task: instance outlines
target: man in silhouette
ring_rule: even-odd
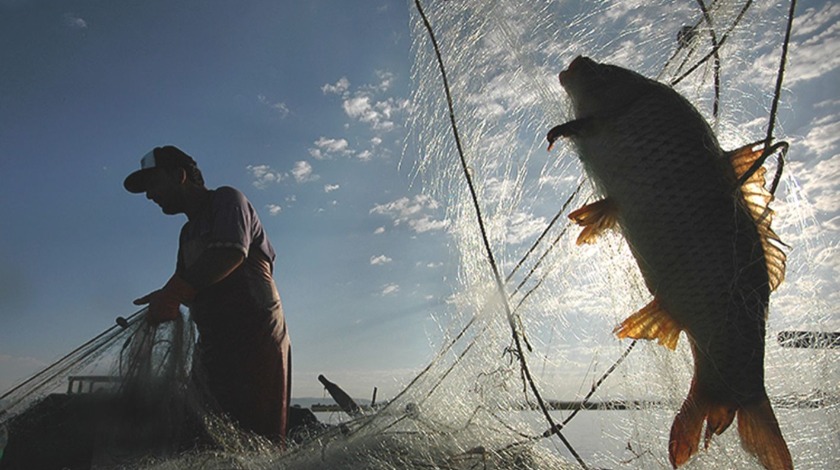
[[[149,305],[147,321],[156,324],[177,319],[180,304],[187,305],[199,332],[195,375],[201,378],[219,409],[244,429],[262,435],[282,444],[286,434],[291,383],[291,348],[280,298],[272,276],[275,253],[255,210],[243,194],[232,187],[207,188],[195,161],[175,146],[156,147],[141,159],[141,169],[125,178],[124,185],[130,193],[143,193],[168,215],[185,214],[188,220],[181,229],[175,272],[164,287],[136,300],[137,305]]]

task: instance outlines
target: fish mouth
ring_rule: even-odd
[[[559,76],[559,80],[562,86],[565,86],[567,81],[573,73],[577,70],[581,68],[584,64],[588,65],[592,63],[592,60],[584,56],[577,56],[569,65],[566,69],[560,72]]]

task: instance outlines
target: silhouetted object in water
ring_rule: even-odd
[[[778,341],[782,347],[797,348],[822,349],[833,349],[840,348],[840,332],[795,331],[783,331],[778,333]]]
[[[318,379],[324,386],[330,395],[341,408],[344,411],[351,416],[358,416],[361,412],[360,408],[348,394],[336,384],[330,381],[323,375],[319,375]]]

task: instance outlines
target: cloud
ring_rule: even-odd
[[[424,216],[418,219],[413,219],[408,221],[409,226],[417,233],[422,233],[431,231],[444,230],[448,225],[448,220],[435,220],[428,216]]]
[[[411,198],[407,197],[403,197],[388,203],[375,205],[370,211],[371,214],[377,214],[386,216],[392,218],[394,226],[407,225],[416,233],[421,233],[429,231],[440,230],[445,228],[449,225],[447,220],[436,220],[427,212],[439,209],[439,204],[429,196],[425,195],[418,195]]]
[[[395,98],[391,97],[381,101],[374,101],[372,96],[360,91],[352,97],[348,98],[343,101],[342,106],[346,114],[351,118],[363,123],[370,125],[372,129],[386,132],[392,130],[396,127],[394,120],[398,114],[408,109],[408,100]]]
[[[819,10],[812,8],[808,8],[794,19],[794,23],[793,30],[796,36],[811,36],[828,24],[830,26],[835,24],[840,13],[840,4],[828,2]]]
[[[349,142],[345,139],[341,139],[327,138],[322,136],[317,140],[314,143],[316,147],[309,150],[310,155],[317,160],[324,160],[329,158],[334,155],[349,155],[353,154],[353,151],[349,149]]]
[[[381,80],[374,88],[375,90],[381,92],[385,92],[389,90],[391,86],[394,79],[393,73],[386,71],[376,71],[377,78]]]
[[[350,84],[349,80],[345,77],[341,77],[334,85],[327,84],[323,85],[321,89],[324,94],[336,94],[343,95],[349,90]]]
[[[265,189],[269,184],[278,183],[288,177],[288,175],[274,170],[268,165],[251,165],[247,166],[247,169],[251,174],[254,179],[252,185],[259,189]]]
[[[288,107],[284,102],[280,102],[272,103],[263,95],[258,95],[257,98],[259,102],[269,107],[274,110],[279,114],[281,118],[285,118],[289,115],[290,111]]]
[[[519,244],[531,239],[536,235],[544,230],[547,225],[545,218],[541,217],[536,217],[532,214],[524,212],[517,212],[508,218],[507,222],[505,238],[507,243],[514,244]]]
[[[831,157],[818,162],[810,168],[802,168],[802,165],[794,165],[794,172],[797,174],[808,200],[812,201],[815,208],[830,217],[837,214],[840,209],[840,187],[837,183],[840,179],[840,153]]]
[[[279,215],[282,211],[282,207],[280,205],[274,204],[267,204],[266,207],[268,209],[270,217],[271,216],[275,216]]]
[[[370,103],[370,97],[362,95],[363,96],[358,96],[345,100],[342,105],[346,114],[352,118],[358,119],[364,122],[373,120],[375,116]]]
[[[400,289],[399,285],[394,283],[390,283],[390,284],[383,285],[382,289],[380,292],[380,296],[385,296],[397,293]]]
[[[383,265],[392,262],[392,258],[388,257],[384,255],[381,255],[377,256],[372,256],[370,259],[370,264],[373,265]]]
[[[376,235],[382,234],[385,232],[385,228],[383,227],[377,227],[379,228],[375,229],[373,233]]]
[[[815,118],[810,124],[811,127],[803,143],[807,147],[821,157],[827,156],[837,151],[840,146],[840,114],[836,114]]]
[[[63,17],[65,24],[72,29],[87,29],[88,25],[86,21],[82,18],[72,13],[65,13]]]
[[[297,161],[291,171],[291,173],[294,178],[298,183],[302,183],[314,181],[320,179],[319,175],[314,174],[312,166],[308,162],[304,161]]]
[[[326,193],[330,193],[339,189],[340,189],[340,185],[336,184],[334,185],[328,184],[324,186],[324,192]]]
[[[785,75],[786,86],[791,86],[799,82],[814,79],[840,67],[840,56],[836,52],[840,47],[840,5],[828,1],[821,9],[809,8],[794,19],[793,35],[790,45],[789,59]],[[744,78],[758,84],[773,83],[779,64],[779,51],[775,48],[771,48],[754,62],[754,66],[744,70]],[[778,38],[769,38],[770,43],[774,44],[778,42]],[[757,41],[756,44],[759,48],[764,41]]]

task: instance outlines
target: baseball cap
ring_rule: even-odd
[[[170,146],[157,147],[150,151],[141,158],[141,169],[130,174],[124,181],[124,186],[126,190],[132,193],[141,193],[146,191],[148,182],[150,176],[156,169],[163,168],[182,168],[186,170],[187,177],[194,183],[202,185],[204,184],[203,178],[194,159],[176,147],[169,145]]]

